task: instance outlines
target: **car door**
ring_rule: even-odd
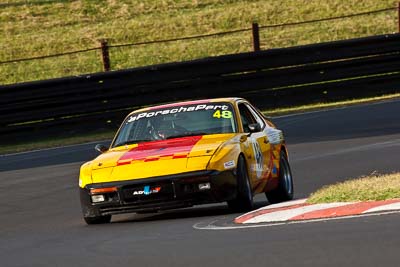
[[[238,103],[238,107],[243,131],[248,134],[246,141],[246,161],[248,166],[249,174],[253,187],[253,191],[261,192],[271,171],[270,169],[272,157],[271,146],[264,130],[266,126],[264,121],[252,108],[247,102]],[[258,123],[260,126],[259,131],[251,133],[249,125],[253,125]]]

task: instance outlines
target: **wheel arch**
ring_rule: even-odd
[[[282,150],[285,154],[287,159],[289,160],[289,154],[285,144],[282,144],[281,147],[281,152]]]
[[[255,194],[255,185],[253,180],[251,179],[250,178],[248,158],[247,160],[246,156],[242,150],[238,155],[237,158],[237,163],[239,162],[239,158],[242,157],[243,157],[244,162],[246,166],[247,176],[248,174],[249,180],[249,181],[253,195]],[[237,175],[237,171],[236,169],[236,173]]]

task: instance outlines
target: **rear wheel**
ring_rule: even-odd
[[[277,203],[285,201],[292,200],[293,198],[294,193],[293,186],[293,180],[291,171],[289,163],[286,155],[282,150],[280,158],[279,179],[279,183],[277,188],[269,192],[265,193],[268,200],[271,204]]]
[[[105,216],[88,217],[84,217],[85,222],[89,225],[94,224],[101,224],[110,223],[112,215],[107,215]]]
[[[228,201],[228,206],[235,211],[247,211],[253,209],[253,196],[248,174],[247,166],[245,160],[243,156],[239,156],[237,167],[237,195],[235,199]]]

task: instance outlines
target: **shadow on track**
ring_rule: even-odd
[[[239,213],[235,212],[228,208],[226,204],[221,203],[219,204],[208,205],[202,206],[197,206],[188,208],[165,211],[158,213],[124,215],[120,215],[114,216],[113,220],[111,224],[122,224],[126,223],[147,222],[156,221],[171,220],[175,220],[193,218],[199,218],[217,216],[224,216],[229,215],[229,217],[232,217],[232,222],[235,217],[239,216],[244,213]],[[254,210],[268,205],[270,204],[266,201],[258,201],[254,203]]]

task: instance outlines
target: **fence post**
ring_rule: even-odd
[[[102,56],[102,59],[104,71],[110,71],[110,64],[109,49],[108,45],[107,40],[103,39],[104,40],[100,40]]]
[[[400,2],[398,2],[397,10],[398,12],[398,31],[400,34]]]
[[[255,52],[260,51],[260,45],[259,28],[258,23],[254,23],[256,22],[252,23],[252,27],[253,43],[253,48]]]

